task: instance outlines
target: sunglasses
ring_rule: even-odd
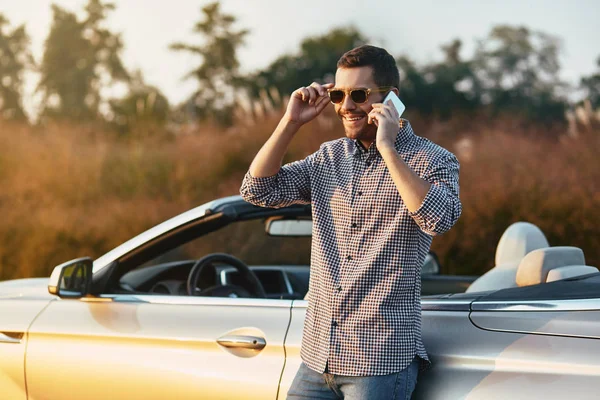
[[[382,87],[371,89],[367,88],[347,89],[339,89],[333,88],[328,90],[328,94],[331,102],[334,104],[339,104],[343,102],[346,95],[348,94],[353,102],[357,104],[362,104],[367,102],[370,93],[379,92],[386,92],[391,90],[395,87],[388,86],[390,87]]]

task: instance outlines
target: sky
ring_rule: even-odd
[[[486,38],[493,26],[500,24],[521,25],[559,37],[562,41],[561,78],[575,86],[581,77],[597,71],[596,60],[600,55],[600,0],[379,0],[371,2],[356,0],[305,0],[301,1],[277,0],[221,0],[222,10],[237,17],[237,28],[250,30],[246,43],[238,52],[243,72],[251,72],[266,67],[280,55],[298,52],[300,42],[306,37],[324,34],[336,27],[354,25],[377,46],[385,47],[394,57],[404,53],[419,64],[441,60],[440,46],[456,38],[463,41],[462,58],[470,58],[475,48],[476,40]],[[168,50],[169,44],[175,42],[200,43],[201,39],[192,33],[193,26],[202,17],[201,8],[212,1],[204,0],[113,0],[117,8],[108,18],[107,25],[114,32],[121,33],[125,44],[123,59],[128,70],[141,69],[148,83],[158,87],[174,105],[187,98],[196,88],[196,82],[182,78],[200,61],[192,55]],[[81,14],[86,0],[0,0],[0,9],[13,27],[24,23],[31,38],[33,55],[37,61],[41,60],[44,41],[49,31],[52,15],[50,5],[54,3]],[[35,77],[29,75],[26,87],[26,96],[31,97],[35,87]]]

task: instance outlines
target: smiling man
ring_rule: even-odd
[[[313,233],[309,303],[304,328],[301,355],[303,362],[288,393],[288,399],[408,399],[415,387],[420,363],[424,368],[429,362],[421,337],[420,271],[433,237],[450,229],[462,213],[459,195],[459,164],[454,154],[415,134],[407,120],[400,119],[392,104],[382,104],[385,95],[391,91],[398,93],[399,75],[394,58],[384,49],[371,46],[361,46],[344,54],[338,62],[334,85],[313,83],[293,91],[285,114],[275,131],[258,153],[242,183],[241,194],[248,202],[267,207],[280,207],[298,203],[311,204],[313,212]],[[283,158],[293,137],[301,126],[317,117],[329,103],[333,103],[344,127],[346,137],[322,144],[319,150],[302,160],[281,166]]]

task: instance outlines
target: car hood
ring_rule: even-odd
[[[30,278],[28,279],[20,279],[0,282],[0,299],[25,297],[30,298],[46,298],[50,299],[55,297],[48,292],[48,287],[47,287],[49,278]]]

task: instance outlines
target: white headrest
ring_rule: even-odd
[[[515,287],[517,286],[515,280],[518,263],[514,261],[514,263],[501,264],[491,269],[471,283],[471,284],[466,290],[467,293],[472,292],[476,292],[492,290],[496,290]]]
[[[545,282],[549,271],[555,268],[574,265],[585,265],[585,261],[583,251],[577,247],[551,247],[535,250],[526,255],[521,261],[517,270],[516,278],[516,282],[519,287],[533,285]]]
[[[597,268],[591,266],[577,265],[573,265],[569,266],[561,267],[550,270],[546,279],[546,282],[551,282],[570,278],[589,274],[598,272]]]
[[[502,236],[498,244],[495,257],[495,265],[499,265],[514,262],[518,262],[528,253],[536,249],[549,247],[549,243],[541,230],[533,224],[525,222],[516,222],[508,227]]]

